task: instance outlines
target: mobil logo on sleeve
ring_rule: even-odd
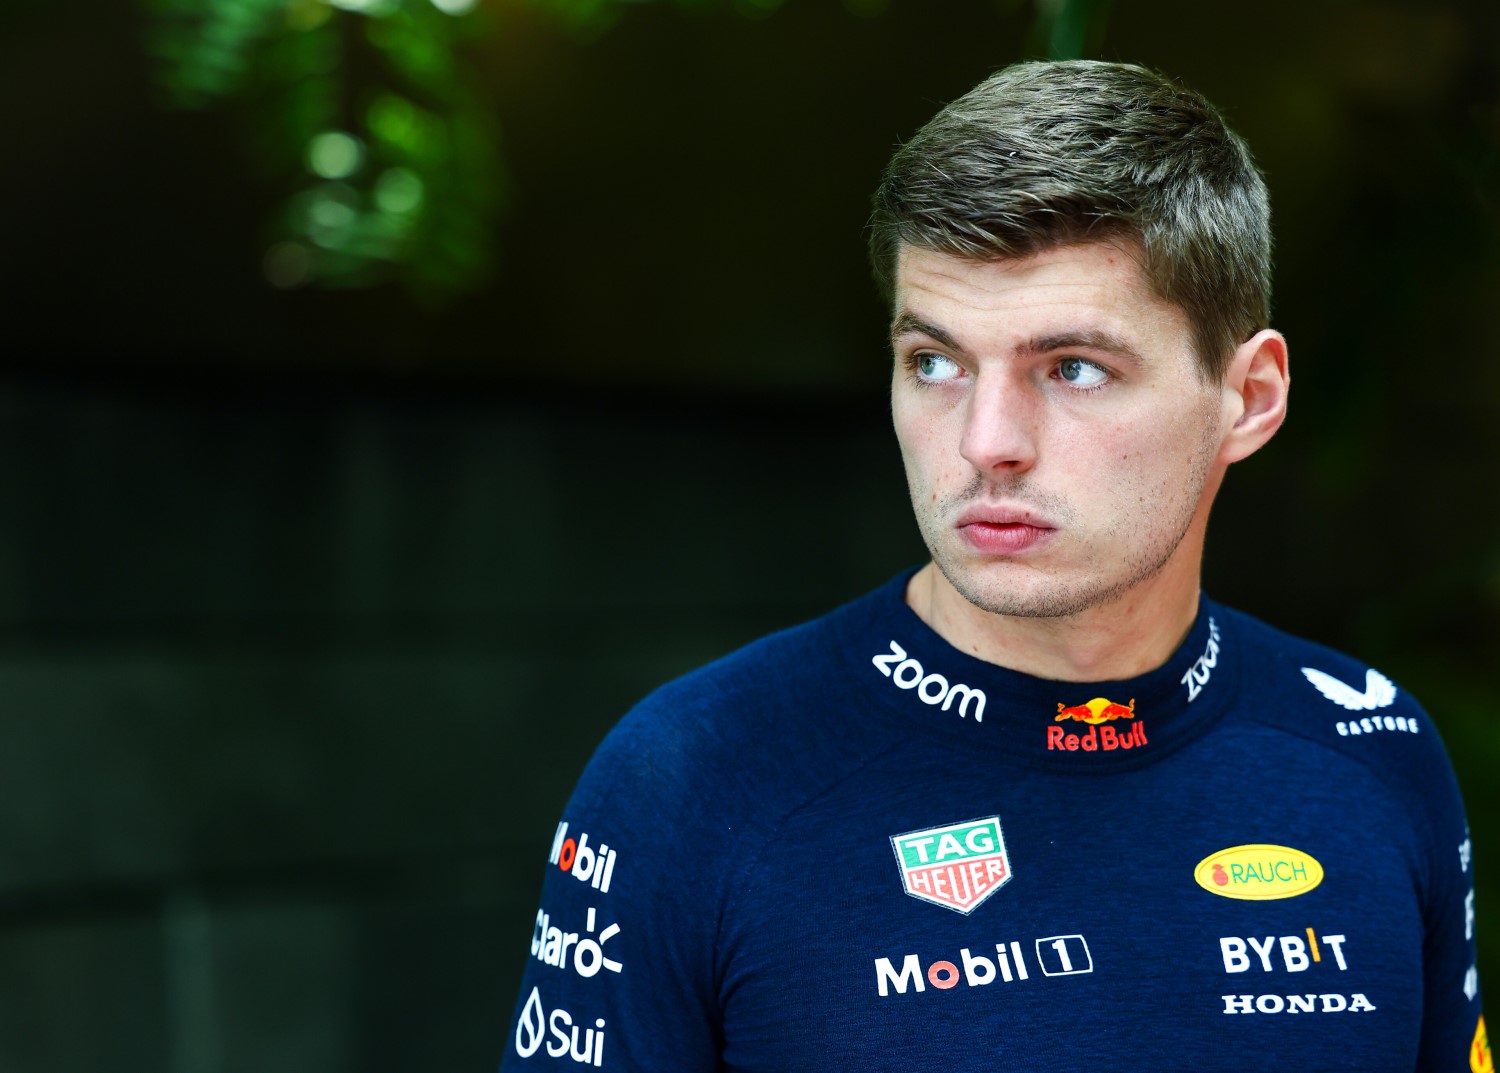
[[[609,892],[618,853],[603,842],[598,843],[596,848],[590,845],[588,832],[580,832],[576,838],[569,836],[569,822],[563,821],[557,827],[548,860],[551,864],[580,881],[589,883],[592,888],[604,893]]]

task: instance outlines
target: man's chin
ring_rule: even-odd
[[[1075,616],[1109,599],[1102,586],[1064,582],[1034,568],[1007,561],[957,565],[934,559],[940,574],[960,597],[976,608],[990,614],[1007,617],[1052,619]]]

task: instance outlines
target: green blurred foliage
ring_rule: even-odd
[[[475,88],[471,47],[502,31],[503,19],[475,8],[475,0],[146,0],[153,20],[147,36],[164,101],[171,107],[203,110],[237,106],[262,178],[288,189],[266,226],[263,274],[274,287],[368,288],[396,279],[424,304],[439,305],[487,281],[495,242],[489,224],[505,198],[496,111]],[[1102,40],[1109,0],[1038,0],[1030,51],[1053,58],[1079,57]],[[585,40],[603,35],[642,0],[531,0],[533,5]],[[669,0],[682,9],[726,7],[747,18],[768,17],[787,0]],[[890,0],[843,0],[849,12],[870,18],[886,12]]]
[[[265,180],[284,190],[266,225],[264,273],[276,287],[362,288],[398,279],[418,299],[433,305],[476,287],[488,277],[490,223],[505,190],[495,117],[476,92],[464,58],[464,46],[487,32],[488,21],[466,0],[338,0],[149,0],[153,17],[149,47],[157,62],[164,101],[177,108],[233,110],[248,132],[249,153]]]

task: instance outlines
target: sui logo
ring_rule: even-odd
[[[580,1026],[574,1023],[569,1011],[559,1008],[548,1014],[544,1009],[539,989],[533,986],[516,1026],[515,1041],[517,1053],[522,1059],[529,1058],[545,1045],[547,1054],[554,1058],[568,1057],[576,1063],[598,1067],[602,1065],[605,1021],[601,1018],[595,1019],[593,1028],[585,1028],[580,1036]],[[545,1039],[549,1033],[553,1039]]]

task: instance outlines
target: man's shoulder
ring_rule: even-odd
[[[824,719],[837,718],[852,661],[844,641],[846,621],[860,614],[863,606],[877,597],[878,590],[809,621],[765,635],[652,691],[619,723],[615,734],[685,738],[709,747],[716,743],[731,747],[743,740],[764,740],[767,733],[799,736]]]
[[[812,785],[824,783],[880,746],[880,734],[865,721],[859,735],[847,733],[865,695],[852,680],[861,659],[847,644],[850,626],[889,596],[889,584],[810,621],[769,634],[654,690],[621,719],[597,749],[579,788],[628,778],[637,789],[645,782],[661,794],[689,799],[741,794],[743,803],[796,796]]]
[[[1247,613],[1220,605],[1216,613],[1223,618],[1226,643],[1237,643],[1243,647],[1239,657],[1247,670],[1252,689],[1284,689],[1309,698],[1321,697],[1340,706],[1383,707],[1396,702],[1415,705],[1415,700],[1367,661],[1314,640],[1283,630]],[[1345,684],[1345,690],[1333,684],[1335,680]],[[1372,683],[1367,691],[1367,679]]]
[[[1243,673],[1238,705],[1241,716],[1352,755],[1368,766],[1407,770],[1425,767],[1423,759],[1446,771],[1448,760],[1437,730],[1421,703],[1390,673],[1356,656],[1272,626],[1243,612],[1221,607],[1223,643],[1240,646],[1238,657]]]

